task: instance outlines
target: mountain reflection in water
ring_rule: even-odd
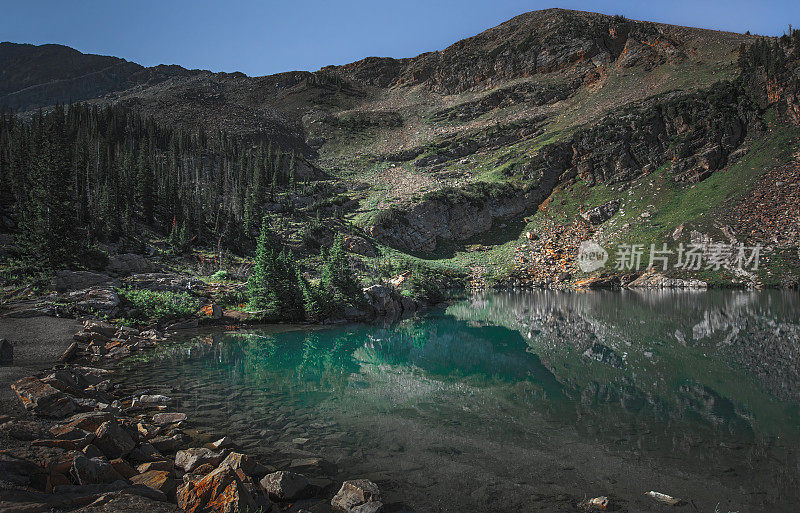
[[[241,436],[246,447],[276,459],[300,455],[290,441],[299,434],[314,440],[306,449],[338,463],[342,478],[376,473],[392,483],[388,496],[417,511],[458,511],[470,507],[479,511],[536,510],[541,507],[574,509],[575,494],[611,493],[634,512],[654,507],[639,495],[651,487],[692,498],[701,511],[757,511],[795,511],[800,486],[800,302],[796,293],[774,292],[542,292],[490,293],[451,305],[445,310],[387,326],[285,327],[245,333],[211,334],[171,348],[143,362],[132,362],[130,381],[159,380],[175,383],[174,394],[185,411],[196,410],[201,427]],[[490,486],[491,500],[457,492],[463,486]]]

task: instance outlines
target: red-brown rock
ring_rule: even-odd
[[[235,472],[228,467],[221,467],[202,478],[188,481],[177,491],[178,506],[188,513],[214,512],[219,513],[236,513],[256,508],[255,501]]]
[[[25,408],[36,415],[47,417],[62,418],[72,414],[75,410],[75,402],[67,395],[53,387],[33,377],[25,377],[10,385]]]
[[[152,489],[160,491],[170,498],[175,492],[176,488],[176,484],[171,471],[154,470],[150,470],[146,472],[129,478],[132,484],[140,484]]]

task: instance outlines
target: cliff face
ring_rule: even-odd
[[[423,85],[433,91],[444,94],[456,94],[471,90],[489,89],[514,79],[545,73],[570,71],[582,75],[599,66],[612,64],[626,68],[638,64],[652,66],[669,62],[678,62],[688,57],[677,40],[674,28],[645,22],[638,22],[592,13],[552,9],[523,14],[473,37],[462,40],[441,51],[426,53],[412,59],[385,59],[371,58],[337,68],[330,67],[352,80],[381,87],[393,85]]]

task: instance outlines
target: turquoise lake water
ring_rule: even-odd
[[[298,458],[321,457],[333,464],[325,471],[333,480],[368,476],[380,485],[391,511],[576,511],[576,504],[588,496],[608,495],[620,511],[663,511],[665,507],[642,495],[651,489],[683,499],[682,511],[797,512],[800,501],[800,300],[796,292],[542,292],[490,293],[453,304],[445,309],[389,325],[279,326],[261,330],[208,333],[128,363],[127,384],[167,385],[177,404],[204,431],[232,436],[247,451],[282,469]]]

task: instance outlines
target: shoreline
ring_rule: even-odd
[[[96,351],[98,339],[115,344],[127,337],[132,352],[147,351],[192,334],[187,332],[164,335],[154,330],[143,332],[98,321],[84,321],[84,329],[73,336],[78,343],[87,343],[87,351],[69,362],[46,365],[43,359],[39,370],[11,384],[22,407],[5,410],[0,417],[0,438],[5,449],[0,450],[0,464],[8,473],[7,486],[0,487],[0,511],[36,511],[49,508],[104,507],[113,503],[113,511],[124,509],[162,511],[237,511],[242,508],[270,510],[274,504],[305,502],[312,505],[328,501],[337,511],[370,511],[376,513],[383,508],[378,487],[368,480],[343,481],[340,488],[326,475],[330,465],[319,457],[293,462],[283,471],[237,450],[235,435],[226,434],[211,444],[208,435],[192,429],[192,421],[185,413],[171,410],[172,399],[158,392],[168,384],[134,389],[114,382],[120,369],[107,368],[131,352],[119,351],[99,355]]]

